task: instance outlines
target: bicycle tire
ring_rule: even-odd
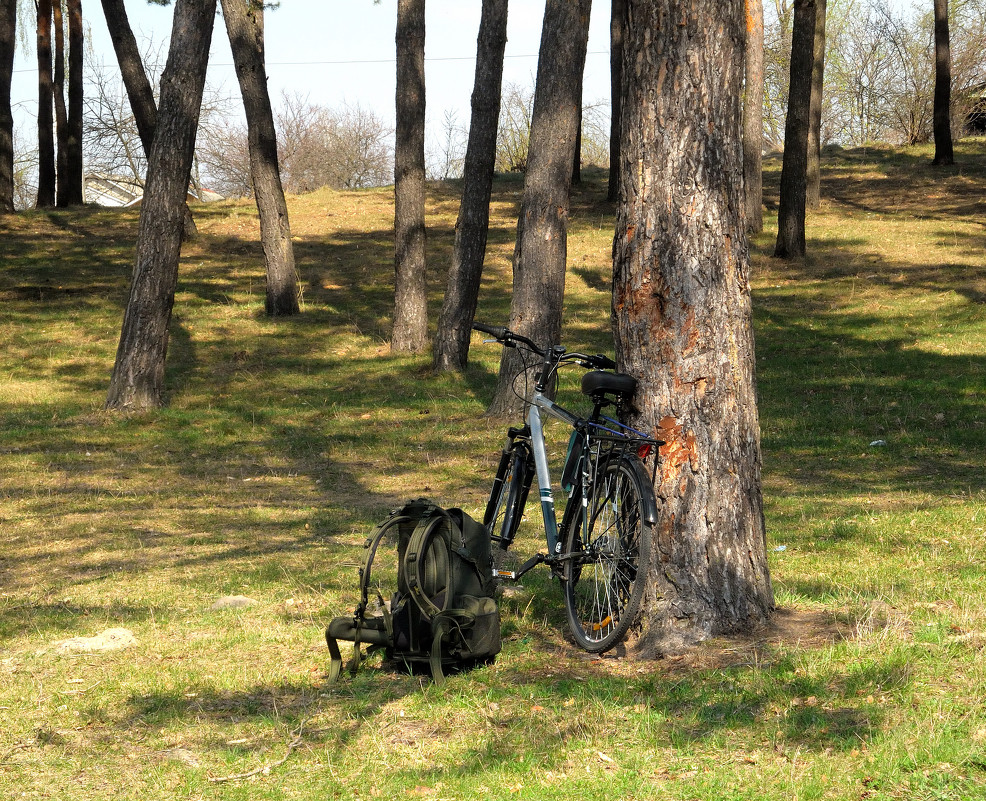
[[[582,505],[582,491],[577,491],[571,502],[578,504],[565,534],[564,551],[567,557],[563,572],[566,609],[570,629],[579,646],[590,653],[600,653],[610,649],[623,640],[637,619],[651,556],[652,526],[646,518],[641,470],[634,463],[635,458],[625,456],[597,465],[588,503]]]
[[[496,477],[486,509],[483,521],[490,533],[494,547],[505,551],[512,543],[522,518],[531,479],[531,459],[529,451],[524,445],[516,444],[502,454]]]

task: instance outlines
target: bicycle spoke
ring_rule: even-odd
[[[636,616],[642,593],[642,584],[638,584],[642,562],[649,554],[649,547],[641,552],[642,523],[640,492],[633,472],[624,459],[600,466],[579,523],[583,548],[579,569],[569,569],[566,590],[566,603],[573,632],[580,645],[591,651],[602,651],[616,644],[626,635]]]

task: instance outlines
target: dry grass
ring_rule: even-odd
[[[986,143],[962,145],[960,168],[933,172],[923,151],[831,153],[825,163],[825,203],[810,222],[810,259],[793,265],[770,259],[770,232],[754,241],[755,297],[768,526],[780,613],[764,632],[711,642],[684,658],[644,664],[617,655],[592,660],[566,642],[557,586],[538,574],[504,602],[505,650],[494,666],[453,678],[441,693],[417,678],[371,669],[328,689],[322,627],[352,605],[362,541],[372,523],[396,503],[422,493],[477,513],[484,503],[502,428],[482,417],[500,354],[476,344],[464,376],[434,376],[425,357],[392,356],[386,346],[391,301],[391,196],[388,191],[322,192],[290,200],[297,259],[304,284],[304,313],[297,321],[262,317],[263,279],[255,210],[246,203],[197,208],[201,236],[184,250],[169,357],[167,410],[123,418],[101,412],[125,301],[136,216],[128,211],[33,212],[2,219],[0,402],[0,678],[0,792],[12,797],[101,798],[717,798],[972,798],[986,795],[984,634],[983,385]],[[572,346],[610,351],[608,283],[612,212],[594,175],[573,206],[565,333]],[[479,319],[505,321],[519,180],[498,183]],[[435,186],[428,200],[432,306],[437,312],[458,202],[454,187]],[[120,652],[65,653],[56,643],[123,625],[138,641]],[[215,599],[239,593],[258,601],[245,609],[212,611]],[[768,202],[777,168],[768,164]]]

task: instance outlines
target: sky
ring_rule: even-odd
[[[285,0],[278,9],[266,13],[266,48],[270,93],[275,102],[283,91],[302,94],[312,102],[335,108],[347,104],[370,108],[386,121],[393,121],[395,90],[394,40],[397,0]],[[446,111],[454,112],[458,125],[467,126],[475,63],[474,59],[481,7],[480,0],[426,0],[426,102],[429,138],[439,137]],[[533,87],[545,0],[511,0],[508,18],[508,37],[504,67],[504,82]],[[586,102],[609,101],[609,4],[597,0],[591,19],[584,94]],[[27,52],[18,52],[15,68],[13,98],[20,135],[31,135],[37,104],[36,71],[33,44]],[[172,9],[148,4],[145,0],[126,0],[128,15],[139,42],[149,38],[165,44],[170,34]],[[217,18],[208,74],[209,84],[234,97],[239,95],[223,21]],[[115,65],[115,58],[100,7],[96,0],[85,0],[84,16],[97,57],[102,56],[108,65]]]

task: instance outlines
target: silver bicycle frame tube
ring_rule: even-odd
[[[553,555],[560,552],[562,546],[558,539],[558,527],[547,457],[540,410],[544,409],[549,415],[564,421],[570,425],[575,425],[580,419],[559,406],[539,392],[534,392],[527,420],[531,433],[531,439],[544,526],[549,554]]]

